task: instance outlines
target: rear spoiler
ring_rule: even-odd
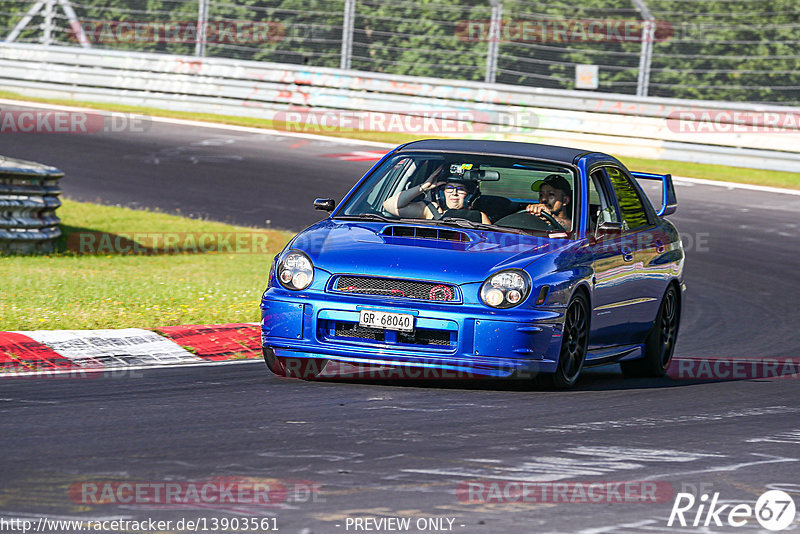
[[[637,179],[658,180],[662,181],[662,199],[661,208],[657,213],[658,217],[663,217],[673,214],[677,208],[677,200],[671,174],[657,174],[631,171],[631,175]]]

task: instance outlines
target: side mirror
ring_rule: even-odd
[[[677,209],[677,204],[670,204],[672,205],[667,205],[661,208],[661,210],[656,214],[660,217],[664,217],[674,214]]]
[[[314,202],[314,209],[328,212],[332,212],[334,209],[336,204],[334,200],[332,199],[317,198]]]

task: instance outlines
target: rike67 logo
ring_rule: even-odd
[[[771,531],[778,531],[786,529],[794,522],[796,511],[795,503],[789,494],[780,490],[769,490],[762,494],[756,502],[754,507],[749,504],[741,503],[719,502],[719,492],[714,493],[709,501],[709,494],[704,494],[698,499],[690,493],[678,493],[674,502],[667,526],[696,527],[722,526],[737,527],[745,526],[754,519],[764,528]]]

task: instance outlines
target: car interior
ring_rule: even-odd
[[[574,178],[571,173],[562,167],[556,167],[549,164],[532,162],[528,164],[509,160],[508,165],[499,165],[496,159],[490,162],[479,162],[475,156],[464,155],[454,158],[419,159],[411,158],[399,161],[389,171],[387,177],[380,186],[380,192],[374,191],[368,196],[375,202],[378,198],[387,198],[409,188],[422,184],[433,171],[444,163],[444,170],[438,179],[440,181],[446,180],[448,176],[479,175],[480,188],[481,194],[471,203],[470,208],[485,213],[491,222],[499,226],[529,230],[547,231],[554,229],[547,221],[524,212],[527,204],[538,203],[538,192],[530,190],[532,184],[555,172],[561,174],[574,189]],[[428,193],[427,201],[434,201],[434,194]],[[466,213],[463,218],[470,219]],[[599,208],[599,199],[595,202]],[[492,178],[483,179],[484,175]]]

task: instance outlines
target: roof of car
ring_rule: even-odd
[[[429,139],[409,143],[401,147],[399,152],[425,150],[435,151],[458,152],[480,153],[540,159],[572,164],[581,156],[592,153],[592,151],[565,147],[521,142],[461,139],[460,139]]]

